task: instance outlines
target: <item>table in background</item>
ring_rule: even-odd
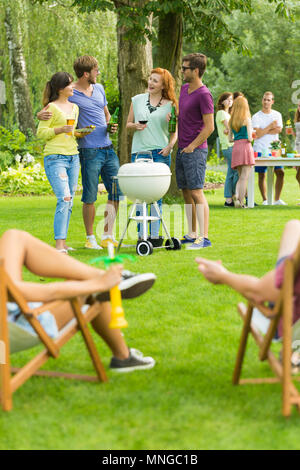
[[[271,157],[267,158],[263,157],[256,158],[255,163],[255,167],[263,166],[267,166],[267,197],[268,205],[273,205],[273,191],[274,169],[275,166],[292,167],[296,167],[300,166],[300,155],[296,154],[294,158]],[[254,167],[252,167],[248,181],[248,207],[253,209],[254,205],[254,196],[255,174]]]

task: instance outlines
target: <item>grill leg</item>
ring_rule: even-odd
[[[127,221],[127,223],[121,237],[116,251],[118,252],[119,251],[124,238],[130,222],[132,219],[132,217],[136,209],[136,202],[134,203],[133,204],[129,214]]]

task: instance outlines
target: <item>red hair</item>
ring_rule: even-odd
[[[177,111],[178,111],[178,102],[176,98],[175,91],[175,81],[173,77],[169,71],[165,69],[160,68],[156,68],[151,70],[151,74],[155,74],[154,73],[158,74],[162,76],[163,85],[162,96],[166,99],[172,101],[173,105],[175,106]]]

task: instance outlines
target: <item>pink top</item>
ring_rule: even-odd
[[[293,324],[300,319],[300,269],[296,276],[294,284],[294,295],[293,302],[294,300],[293,319]],[[283,282],[284,274],[285,259],[283,259],[278,265],[276,268],[275,275],[275,285],[277,288],[281,288]],[[278,329],[279,335],[281,338],[282,334],[282,320],[281,318]],[[294,256],[292,255],[289,257],[291,258]]]

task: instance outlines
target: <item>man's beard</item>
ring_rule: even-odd
[[[92,85],[90,84],[95,84],[96,82],[96,80],[94,79],[89,78],[88,81],[89,84]]]

